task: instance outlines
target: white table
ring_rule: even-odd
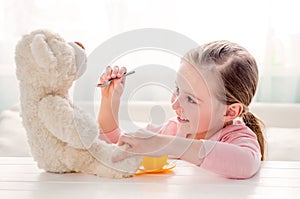
[[[181,161],[176,162],[176,167],[170,172],[162,174],[147,174],[139,175],[126,179],[113,179],[101,178],[94,176],[82,174],[58,174],[48,173],[38,169],[35,162],[30,158],[10,158],[0,157],[0,199],[19,199],[36,198],[40,199],[51,198],[57,199],[62,198],[80,198],[84,199],[119,198],[184,198],[188,199],[193,198],[227,198],[231,199],[238,198],[282,198],[286,199],[291,198],[300,198],[300,162],[263,162],[260,172],[252,178],[247,180],[238,180],[226,179],[204,170],[188,163]]]

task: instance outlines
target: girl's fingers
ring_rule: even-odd
[[[100,78],[100,84],[105,82],[113,78],[120,78],[125,74],[127,70],[126,67],[123,67],[119,68],[119,66],[115,66],[112,68],[111,66],[107,66],[105,70],[105,73],[102,74]]]
[[[104,73],[100,76],[99,83],[99,84],[103,84],[106,80],[106,74]]]
[[[111,76],[111,78],[116,78],[119,71],[119,67],[118,66],[114,66]]]
[[[106,73],[105,71],[106,77],[106,81],[110,79],[111,79],[112,71],[113,71],[111,67],[109,66],[106,67]]]
[[[117,76],[118,77],[120,78],[121,77],[126,73],[127,69],[125,67],[121,67],[121,68],[118,73]]]
[[[121,146],[125,144],[128,144],[130,147],[133,146],[134,143],[133,142],[132,137],[127,134],[123,134],[125,135],[121,135],[118,141],[118,144],[116,145]]]
[[[119,138],[118,145],[119,146],[118,148],[114,153],[112,157],[112,162],[117,162],[127,158],[133,156],[134,153],[131,152],[132,148],[130,144],[129,144],[131,141],[130,137],[125,135],[123,135]]]

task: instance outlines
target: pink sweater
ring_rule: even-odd
[[[207,140],[203,140],[203,143],[206,153],[201,155],[204,159],[200,167],[228,178],[248,178],[252,176],[260,169],[261,157],[260,147],[255,133],[242,122],[238,120],[232,125],[227,126]],[[148,126],[147,129],[161,134],[185,137],[187,136],[178,132],[178,122],[174,119],[170,119],[165,125],[158,129]],[[113,130],[115,131],[99,135],[101,139],[111,143],[117,143],[119,137],[121,133],[120,129]],[[198,156],[200,154],[194,154]]]

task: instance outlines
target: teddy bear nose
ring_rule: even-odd
[[[85,50],[85,48],[82,43],[76,41],[73,43],[75,43],[83,49]]]

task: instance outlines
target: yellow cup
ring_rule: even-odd
[[[167,159],[168,161],[168,155],[163,155],[165,156],[158,157],[154,157],[144,156],[143,160],[141,165],[143,166],[145,170],[154,170],[161,169],[166,165],[168,164]]]

